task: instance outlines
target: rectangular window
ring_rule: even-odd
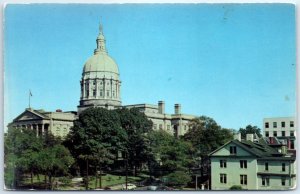
[[[163,129],[162,124],[159,124],[159,129],[162,130]]]
[[[262,185],[265,186],[269,186],[270,184],[270,182],[269,177],[262,177]]]
[[[294,127],[294,121],[290,121],[290,127]]]
[[[283,177],[281,179],[281,185],[284,186],[286,185],[286,179],[287,178]]]
[[[94,88],[93,92],[93,96],[96,97],[96,90]]]
[[[277,131],[273,131],[273,136],[276,137],[277,137]]]
[[[295,149],[294,140],[290,140],[290,149]]]
[[[247,160],[240,160],[240,168],[247,168]]]
[[[285,131],[281,131],[282,138],[283,137],[285,137]]]
[[[277,122],[273,122],[273,128],[277,128]]]
[[[109,97],[109,90],[107,90],[107,97]]]
[[[247,175],[240,175],[240,184],[243,185],[247,185]]]
[[[227,161],[225,160],[220,160],[220,167],[222,168],[226,168],[227,166]]]
[[[226,174],[220,174],[220,183],[222,183],[226,184],[227,182],[227,178]]]
[[[269,128],[269,122],[266,122],[265,124],[265,128]]]
[[[265,171],[268,171],[269,170],[268,166],[269,167],[268,163],[266,161],[265,166]]]
[[[267,130],[265,133],[266,138],[267,137],[269,137],[269,132]]]
[[[282,171],[285,172],[286,170],[286,164],[284,163],[282,163]]]
[[[102,98],[103,94],[103,91],[101,89],[100,91],[100,95]]]
[[[236,148],[236,146],[230,146],[230,154],[236,154],[237,153]]]
[[[284,128],[285,128],[285,122],[281,122],[281,127]]]
[[[290,131],[290,136],[293,137],[294,137],[294,131]]]

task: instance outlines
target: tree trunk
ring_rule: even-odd
[[[50,174],[48,177],[49,182],[48,186],[49,184],[49,190],[52,190],[52,176]]]
[[[46,190],[47,188],[47,175],[45,174],[44,176],[45,188]]]
[[[101,165],[99,171],[100,169],[99,182],[100,190],[102,187],[102,176]]]
[[[97,165],[96,164],[96,169],[95,182],[95,189],[97,189],[97,185],[98,177]]]
[[[125,181],[126,183],[125,188],[127,191],[128,183],[128,160],[126,156],[126,165],[125,163],[126,167],[126,177]]]
[[[89,182],[88,171],[88,167],[89,163],[88,165],[88,159],[86,159],[86,182],[85,180],[86,184],[85,186],[86,188],[84,189],[88,190],[89,188]]]
[[[31,189],[33,189],[33,173],[31,169]]]
[[[135,162],[134,167],[134,175],[136,178],[137,174],[137,166]]]

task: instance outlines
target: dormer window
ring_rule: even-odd
[[[230,154],[235,155],[237,152],[236,146],[230,146]]]

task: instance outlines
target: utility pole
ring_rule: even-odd
[[[196,181],[195,186],[195,190],[198,190],[198,175],[194,175],[196,176],[196,180],[194,181]]]
[[[126,186],[125,187],[127,191],[128,183],[128,164],[127,151],[125,154],[125,160],[126,162],[125,164],[126,168],[125,166],[126,170],[126,177],[125,182]]]

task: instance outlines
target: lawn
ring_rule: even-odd
[[[113,175],[111,174],[107,174],[102,176],[102,188],[103,188],[120,184],[124,184],[126,181],[126,177],[124,176]],[[83,182],[70,182],[69,184],[65,184],[59,181],[62,177],[55,177],[54,184],[58,180],[57,189],[54,190],[85,190],[85,187]],[[39,175],[39,178],[36,174],[34,177],[33,175],[33,184],[34,184],[33,188],[41,188],[42,185],[44,185],[44,175]],[[31,188],[31,181],[30,176],[25,176],[23,182],[22,182],[24,187],[27,188]],[[95,185],[96,179],[94,176],[90,176],[89,179],[89,188],[91,189],[95,189],[96,183]],[[134,182],[142,180],[144,178],[141,176],[136,177],[132,176],[128,176],[128,182]],[[97,187],[98,189],[99,187],[99,178],[98,180]]]

